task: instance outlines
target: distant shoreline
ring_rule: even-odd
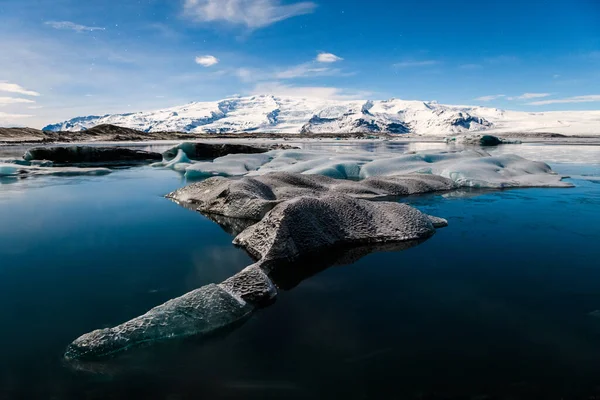
[[[274,140],[298,142],[321,140],[367,141],[418,142],[443,142],[446,136],[460,136],[469,133],[434,136],[430,135],[375,133],[347,133],[301,134],[255,133],[241,132],[243,133],[218,134],[170,132],[144,132],[112,125],[101,125],[82,132],[55,132],[45,131],[29,128],[0,128],[0,145],[5,146],[35,145],[78,144],[90,143],[97,144],[103,143],[125,145],[129,143],[198,141],[203,140],[231,141]],[[600,145],[600,136],[582,135],[567,136],[550,132],[533,133],[529,132],[496,132],[492,131],[470,132],[480,134],[488,134],[504,138],[517,139],[525,143],[561,144],[582,145]]]

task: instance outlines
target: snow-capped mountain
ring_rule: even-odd
[[[493,108],[443,105],[436,102],[410,101],[395,99],[381,101],[335,100],[260,95],[248,97],[236,97],[214,102],[198,102],[160,110],[126,114],[80,117],[45,127],[48,131],[79,131],[103,124],[110,124],[150,132],[160,132],[169,131],[203,133],[266,132],[291,133],[326,133],[381,132],[402,134],[409,133],[428,135],[444,135],[485,130],[527,132],[537,131],[575,134],[600,133],[600,111],[533,113],[506,111]]]

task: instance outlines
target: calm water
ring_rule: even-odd
[[[4,182],[0,186],[0,333],[0,399],[105,399],[297,398],[518,399],[588,399],[600,395],[600,315],[600,250],[600,148],[589,146],[516,146],[499,149],[553,162],[556,171],[572,175],[575,189],[529,189],[482,193],[464,192],[403,199],[424,211],[449,219],[450,225],[424,244],[402,252],[369,254],[351,266],[334,266],[282,293],[276,302],[227,335],[205,341],[192,340],[137,351],[103,364],[65,365],[61,360],[65,346],[81,334],[128,320],[167,300],[209,283],[222,281],[251,263],[249,256],[231,245],[232,237],[214,223],[163,198],[165,194],[185,184],[178,173],[144,167],[121,170],[104,177],[68,178],[41,178]],[[407,146],[373,145],[371,151],[405,151]],[[432,144],[412,144],[412,149],[426,148]]]

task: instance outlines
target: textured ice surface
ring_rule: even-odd
[[[184,187],[167,196],[183,205],[187,205],[205,213],[222,215],[228,217],[258,220],[280,202],[302,196],[318,197],[333,193],[344,194],[359,198],[376,199],[450,190],[458,187],[452,180],[438,176],[414,174],[405,176],[372,177],[359,181],[339,180],[320,175],[308,175],[296,173],[278,172],[260,176],[246,177],[239,179],[216,177]]]
[[[336,246],[349,245],[358,245],[399,242],[426,239],[435,233],[435,229],[429,217],[416,209],[405,204],[392,202],[376,202],[353,198],[345,195],[337,194],[318,198],[302,197],[284,202],[276,206],[258,223],[248,228],[235,238],[234,244],[241,246],[260,261],[261,266],[268,268],[272,263],[280,261],[289,262],[311,253]]]
[[[262,175],[271,172],[293,172],[305,174],[315,174],[344,179],[363,179],[369,177],[419,173],[439,175],[451,179],[461,186],[470,187],[493,188],[528,187],[570,187],[570,183],[562,182],[562,177],[555,174],[547,164],[528,160],[515,155],[507,154],[493,156],[483,150],[441,151],[431,151],[410,153],[398,155],[393,153],[377,154],[367,152],[332,154],[324,152],[293,150],[278,150],[262,154],[232,155],[216,159],[212,162],[196,163],[186,169],[186,175],[191,178],[218,176]]]
[[[26,165],[11,164],[5,163],[7,164],[0,163],[0,177],[23,177],[39,175],[69,176],[92,175],[92,176],[99,175],[105,175],[111,173],[111,170],[106,168],[87,168],[65,167],[40,167],[33,165],[28,166]]]
[[[151,310],[143,315],[113,328],[97,330],[82,336],[74,341],[67,349],[65,355],[66,359],[92,359],[104,357],[147,343],[196,335],[208,334],[238,322],[246,317],[253,311],[253,307],[244,301],[218,285],[211,284],[172,300]]]
[[[252,265],[220,284],[221,287],[238,297],[249,303],[258,305],[263,304],[273,299],[277,295],[277,291],[270,279],[257,265]]]
[[[110,356],[120,352],[151,343],[192,336],[200,337],[224,329],[241,322],[253,312],[256,306],[268,303],[277,295],[277,290],[267,275],[257,265],[252,265],[218,285],[211,284],[172,300],[152,309],[145,314],[115,327],[97,330],[82,336],[69,345],[65,353],[66,359],[81,360],[92,360]]]
[[[37,147],[29,149],[23,157],[26,161],[37,160],[48,160],[58,164],[89,163],[111,163],[115,162],[124,163],[135,163],[161,160],[162,156],[158,153],[155,153],[120,147],[73,146],[53,146],[51,147]]]
[[[462,187],[494,188],[529,187],[571,187],[571,184],[562,181],[563,177],[556,175],[546,163],[531,161],[515,155],[491,156],[488,152],[477,150],[466,150],[459,152],[435,152],[407,154],[387,159],[376,160],[364,166],[360,173],[363,177],[404,173],[428,173],[443,176],[451,179]]]

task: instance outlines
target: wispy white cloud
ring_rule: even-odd
[[[279,82],[264,82],[256,85],[251,93],[256,94],[271,94],[283,96],[303,97],[312,98],[318,98],[336,100],[357,100],[366,98],[370,96],[371,92],[352,91],[344,89],[333,87],[307,86],[298,86],[286,85]]]
[[[356,73],[344,71],[338,68],[332,68],[329,64],[319,62],[315,60],[310,62],[289,66],[283,66],[263,69],[246,67],[234,68],[220,70],[215,72],[216,75],[231,75],[236,77],[241,81],[245,83],[270,82],[274,81],[321,77],[344,76],[351,76]]]
[[[10,113],[0,112],[0,119],[9,119],[28,118],[33,117],[32,115],[22,114],[16,114]]]
[[[476,98],[474,99],[477,101],[485,102],[489,102],[495,100],[506,97],[505,95],[501,94],[497,95],[489,95]]]
[[[40,96],[40,93],[34,91],[28,90],[17,84],[6,82],[1,82],[0,80],[0,92],[4,92],[13,93],[29,96]]]
[[[316,59],[317,62],[324,63],[333,63],[338,62],[343,60],[343,58],[331,53],[327,53],[321,52],[323,53],[319,53]]]
[[[551,93],[525,93],[519,96],[508,97],[507,99],[512,101],[513,100],[529,100],[539,98],[543,98],[548,97],[552,95]]]
[[[100,27],[88,26],[83,25],[68,21],[46,21],[45,24],[55,29],[64,30],[71,30],[79,33],[81,32],[104,31],[105,29],[104,27]]]
[[[418,61],[414,60],[405,60],[407,61],[400,62],[393,65],[394,67],[399,68],[425,67],[429,66],[438,65],[440,61],[434,60],[422,60]]]
[[[330,76],[341,75],[342,73],[341,69],[336,69],[325,67],[320,66],[314,63],[307,63],[294,66],[289,68],[275,73],[274,76],[275,79],[290,79],[311,77],[324,76]]]
[[[261,28],[292,17],[307,14],[314,12],[316,5],[315,3],[306,1],[289,4],[283,4],[278,0],[184,0],[184,7],[183,12],[185,16],[199,22],[218,22],[220,21],[240,25],[244,25],[252,29]]]
[[[215,57],[211,55],[205,55],[203,56],[199,56],[194,59],[196,63],[205,67],[210,67],[215,65],[219,63],[219,60]]]
[[[239,68],[234,71],[234,73],[241,81],[246,82],[250,82],[255,80],[255,76],[256,72],[250,69],[246,68]]]
[[[7,105],[16,104],[31,103],[35,103],[35,101],[28,99],[19,98],[7,97],[0,97],[0,106]]]
[[[553,99],[538,101],[527,103],[529,105],[537,106],[555,104],[581,103],[594,102],[600,102],[600,94],[598,95],[592,95],[576,96],[559,99]]]

